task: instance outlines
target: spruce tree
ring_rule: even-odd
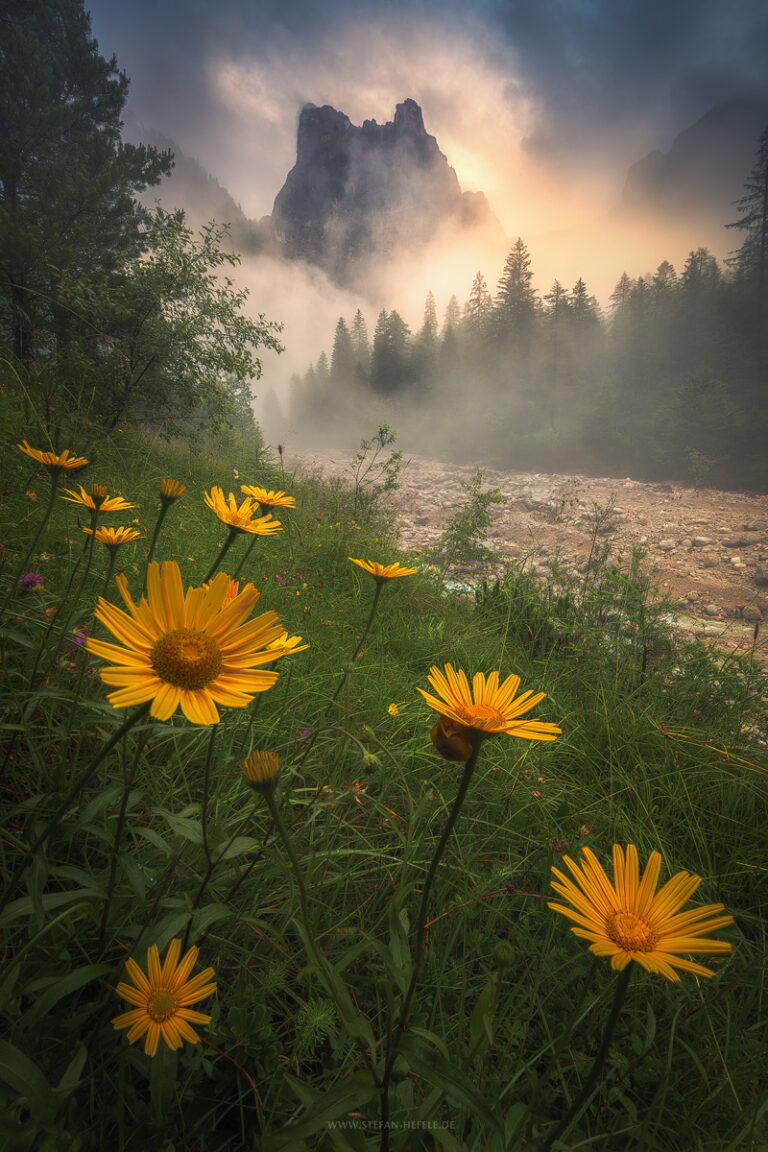
[[[461,309],[455,294],[450,297],[444,313],[444,319],[442,332],[443,338],[449,329],[457,330],[459,326],[461,317]]]
[[[336,326],[332,352],[330,373],[334,383],[344,388],[348,387],[354,381],[356,359],[353,341],[344,319],[340,317]]]
[[[498,286],[495,304],[494,323],[496,338],[504,342],[518,343],[531,337],[538,309],[537,295],[534,288],[530,254],[522,238],[518,237],[508,255]]]
[[[611,315],[615,319],[621,316],[624,312],[629,303],[634,281],[624,271],[621,276],[609,298],[611,309]]]
[[[484,276],[479,270],[475,276],[469,298],[464,310],[464,317],[470,330],[479,337],[483,337],[487,332],[488,326],[493,308],[493,301]]]
[[[171,154],[120,142],[121,114],[129,83],[114,59],[106,60],[99,53],[82,0],[6,0],[0,7],[0,291],[9,303],[12,350],[19,361],[30,362],[37,344],[51,346],[66,340],[68,309],[58,298],[59,286],[97,267],[107,270],[118,266],[124,252],[140,246],[142,213],[132,194],[158,182],[172,164]]]
[[[600,316],[599,304],[595,296],[590,294],[584,280],[580,277],[575,284],[570,295],[569,301],[571,317],[575,325],[588,326],[594,326],[599,322]]]
[[[355,359],[355,378],[361,384],[369,379],[371,351],[366,322],[359,307],[356,311],[352,324],[351,334]]]
[[[725,226],[747,233],[737,254],[729,260],[736,268],[741,277],[754,281],[759,303],[763,308],[768,300],[768,126],[759,137],[755,166],[745,182],[745,195],[734,202],[742,218]]]

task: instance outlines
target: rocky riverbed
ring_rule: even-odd
[[[620,570],[628,564],[633,545],[642,545],[647,554],[644,564],[653,584],[676,601],[678,626],[694,635],[713,636],[726,648],[753,648],[762,658],[768,657],[768,624],[761,635],[761,623],[768,620],[768,495],[691,488],[674,483],[485,469],[485,485],[500,488],[508,503],[497,512],[487,543],[505,559],[524,563],[544,578],[555,556],[564,567],[578,570],[589,553],[595,507],[610,509],[605,534],[613,546],[609,563]],[[473,468],[405,454],[399,490],[386,497],[397,518],[400,547],[405,551],[432,546],[466,497],[460,483],[473,477]],[[285,461],[288,466],[352,481],[350,464],[355,448],[311,452]]]

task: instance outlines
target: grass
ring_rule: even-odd
[[[86,574],[82,509],[60,500],[28,566],[43,582],[31,592],[14,591],[2,627],[3,868],[7,901],[0,915],[0,1133],[7,1149],[264,1149],[545,1149],[584,1084],[598,1049],[618,977],[547,906],[552,865],[588,846],[606,863],[614,842],[663,853],[663,880],[683,869],[704,877],[691,905],[722,901],[736,922],[717,935],[734,945],[710,981],[683,974],[679,985],[637,969],[621,1011],[597,1092],[557,1146],[563,1149],[757,1149],[767,1144],[765,976],[766,679],[754,661],[674,639],[637,573],[608,573],[599,557],[576,581],[554,572],[544,587],[520,569],[469,597],[446,594],[440,575],[430,568],[385,585],[372,627],[353,666],[376,586],[348,557],[404,562],[384,521],[356,524],[352,494],[285,471],[254,441],[168,445],[133,428],[94,444],[76,427],[62,443],[94,460],[84,475],[136,505],[102,522],[137,527],[145,538],[117,553],[133,594],[140,594],[162,476],[188,485],[164,522],[154,558],[178,560],[186,586],[200,583],[227,535],[202,498],[214,483],[239,494],[240,482],[285,489],[296,497],[296,512],[277,512],[289,530],[258,543],[241,575],[262,592],[255,613],[271,610],[311,648],[279,661],[277,685],[246,708],[222,709],[221,723],[207,730],[176,715],[164,723],[144,719],[116,745],[46,837],[51,815],[117,731],[127,712],[115,709],[77,633],[108,638],[92,613],[107,576],[107,552],[100,545]],[[523,686],[548,694],[533,713],[564,730],[552,744],[497,736],[486,744],[429,894],[424,957],[398,1055],[388,1053],[416,959],[419,902],[430,861],[457,792],[463,766],[439,759],[428,737],[435,718],[418,693],[431,665],[449,662],[468,671],[518,673]],[[177,937],[200,947],[198,965],[215,968],[218,995],[197,1007],[212,1016],[198,1043],[149,1057],[110,1024],[127,1006],[114,992],[131,954],[145,968],[147,948]],[[6,398],[3,416],[8,489],[2,502],[3,594],[41,520],[49,476],[12,446],[32,434]],[[243,782],[242,761],[255,748],[280,753],[279,809],[309,895],[308,922],[302,919],[297,878],[269,806]],[[382,1141],[379,1082],[389,1057],[389,1137]],[[233,572],[247,543],[238,538],[224,567]]]

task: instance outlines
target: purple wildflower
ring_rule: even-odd
[[[26,592],[30,592],[42,585],[43,581],[42,575],[35,573],[29,572],[22,575],[19,580],[20,585],[22,590]]]

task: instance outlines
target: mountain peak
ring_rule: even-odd
[[[370,257],[393,254],[398,248],[427,242],[441,225],[450,220],[461,228],[496,222],[481,193],[473,193],[470,205],[434,136],[426,132],[421,107],[410,97],[396,106],[394,119],[380,126],[373,118],[356,127],[345,113],[327,105],[305,104],[299,116],[296,161],[275,201],[270,225],[287,255],[319,264],[339,283],[349,283],[358,267]]]

